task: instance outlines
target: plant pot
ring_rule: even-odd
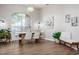
[[[59,40],[57,39],[54,40],[56,41],[54,42],[59,43]]]

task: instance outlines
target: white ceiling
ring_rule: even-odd
[[[48,5],[44,4],[26,4],[26,6],[31,6],[37,8],[42,8]]]
[[[42,8],[47,5],[44,4],[35,4],[34,7],[38,8]]]

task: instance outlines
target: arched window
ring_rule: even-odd
[[[30,26],[30,19],[31,21],[30,16],[27,15],[22,13],[14,13],[13,15],[12,13],[12,18],[11,23],[12,21],[11,25],[12,29],[11,27],[13,33],[17,34],[15,33],[19,32],[25,32],[27,29],[28,31],[28,29]]]

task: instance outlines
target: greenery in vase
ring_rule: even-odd
[[[53,37],[58,40],[60,39],[61,33],[62,32],[55,32],[54,34],[53,32]]]

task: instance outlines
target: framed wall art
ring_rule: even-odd
[[[66,23],[70,23],[71,19],[71,18],[70,14],[66,14],[68,15],[65,15],[65,21]]]
[[[78,17],[71,17],[71,26],[78,26]]]
[[[46,25],[51,28],[54,28],[54,16],[51,16],[51,18],[50,16],[46,22]]]

